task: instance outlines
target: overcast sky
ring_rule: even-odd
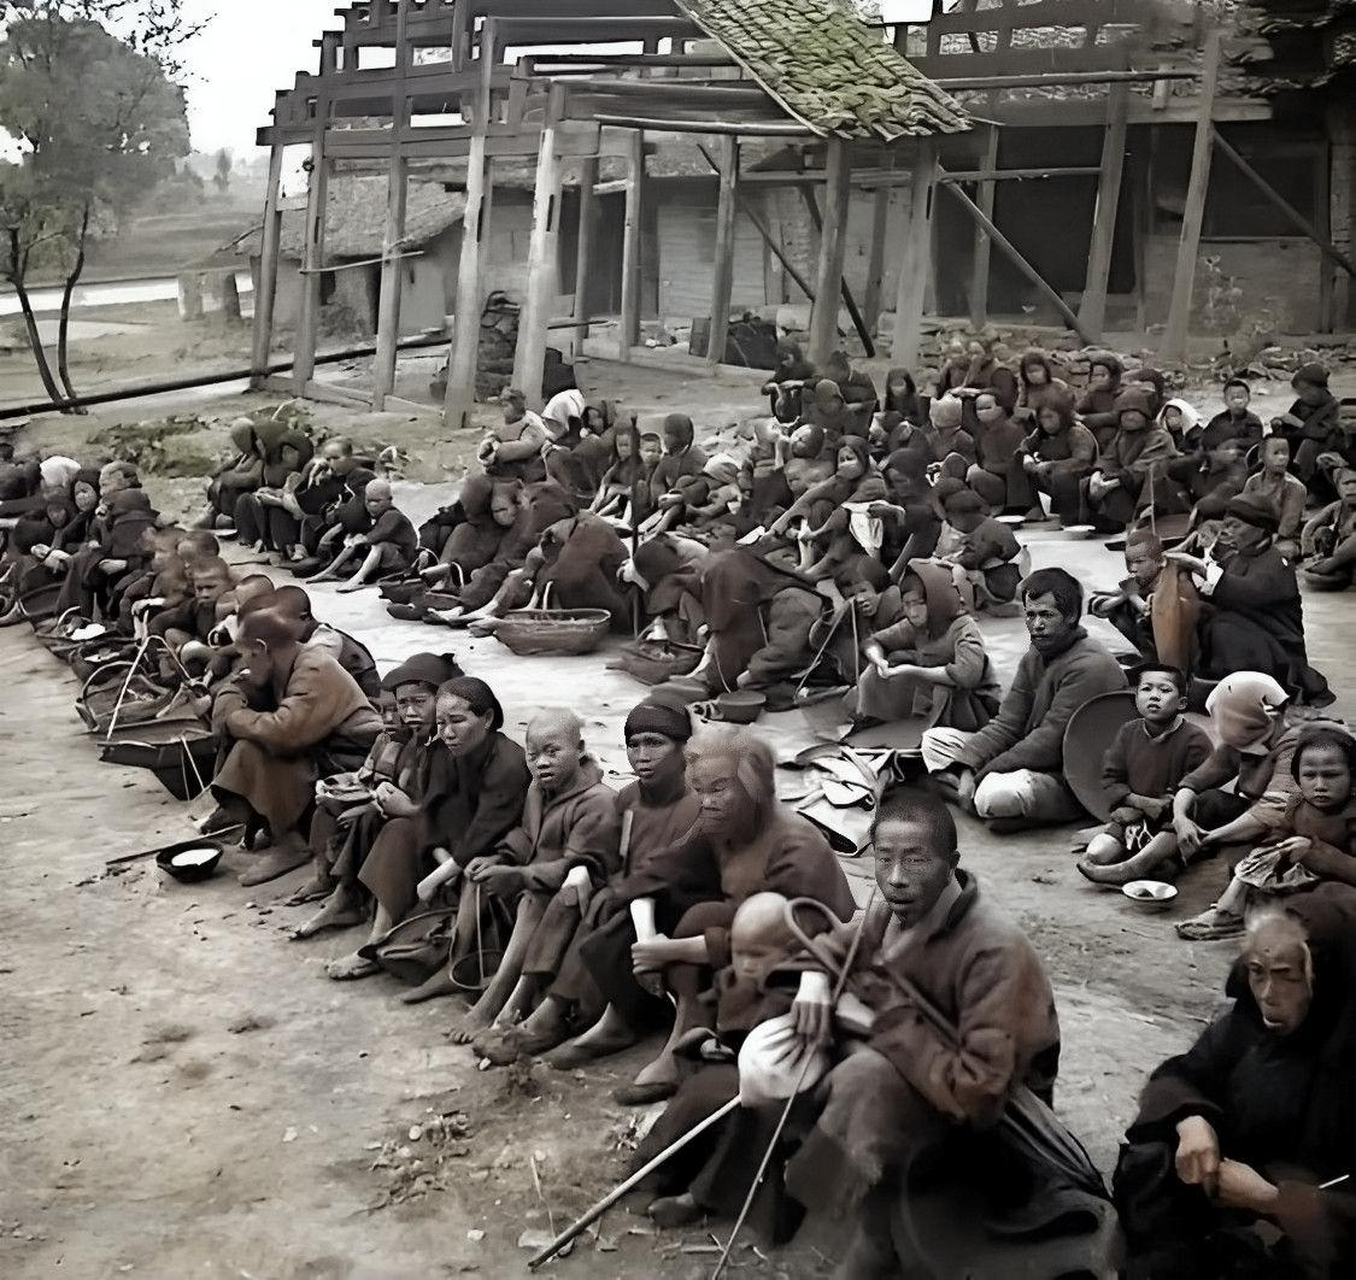
[[[188,52],[190,120],[194,149],[209,153],[225,146],[244,159],[254,155],[255,130],[267,123],[276,90],[290,86],[296,72],[315,70],[319,53],[311,45],[325,28],[339,29],[341,22],[333,12],[344,5],[338,0],[189,0],[188,9],[197,17],[213,17],[209,27]],[[930,0],[884,0],[882,7],[888,19],[924,17],[931,9]]]

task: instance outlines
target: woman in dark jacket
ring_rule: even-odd
[[[1356,1187],[1351,1180],[1356,1134],[1356,890],[1332,883],[1285,900],[1284,908],[1262,913],[1250,923],[1246,944],[1226,987],[1235,1004],[1210,1025],[1191,1049],[1159,1066],[1148,1082],[1117,1167],[1114,1190],[1131,1251],[1129,1274],[1132,1278],[1183,1277],[1333,1277],[1352,1274],[1356,1263]]]

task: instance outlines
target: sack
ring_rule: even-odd
[[[761,1023],[746,1038],[738,1054],[740,1105],[753,1108],[771,1102],[783,1102],[816,1086],[830,1070],[826,1050],[810,1046],[795,1032],[792,1015],[786,1014]]]
[[[798,754],[793,762],[806,771],[807,790],[795,807],[796,812],[821,829],[836,852],[857,856],[867,847],[876,807],[891,777],[891,752],[864,754],[845,745],[821,744]]]
[[[361,949],[360,953],[379,964],[381,968],[411,986],[421,985],[447,964],[457,912],[457,907],[445,907],[417,914],[402,921],[377,942]]]

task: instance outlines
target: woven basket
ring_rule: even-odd
[[[564,655],[581,655],[593,652],[608,633],[612,619],[609,611],[597,609],[573,610],[517,610],[509,613],[494,626],[494,637],[519,656],[551,654]]]

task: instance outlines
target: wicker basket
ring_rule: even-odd
[[[597,609],[572,610],[517,610],[509,613],[494,626],[494,637],[519,656],[552,654],[561,655],[581,655],[593,652],[608,633],[613,619],[608,611]]]

